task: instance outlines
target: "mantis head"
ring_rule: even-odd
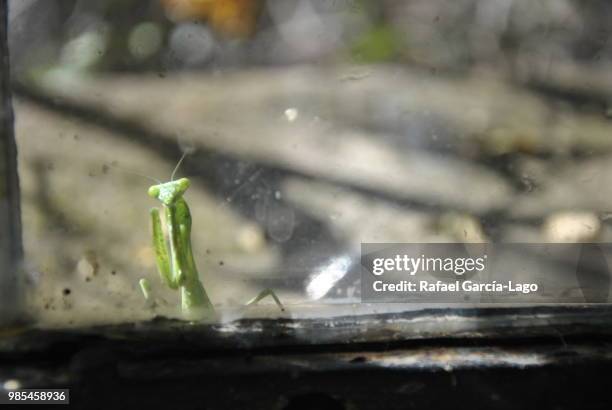
[[[148,190],[148,195],[153,198],[157,199],[165,205],[170,206],[174,204],[178,199],[182,197],[184,193],[190,186],[190,182],[188,178],[181,178],[177,180],[151,186]]]

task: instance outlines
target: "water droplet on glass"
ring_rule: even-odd
[[[266,226],[268,234],[277,242],[284,242],[291,238],[293,234],[295,223],[295,216],[294,211],[290,208],[283,206],[278,203],[272,202],[270,206],[267,209],[267,222]],[[271,205],[273,204],[279,204],[277,205]]]
[[[293,122],[298,118],[299,114],[299,112],[297,108],[289,108],[284,111],[285,118],[286,118],[288,122]]]

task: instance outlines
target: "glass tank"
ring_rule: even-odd
[[[24,319],[43,328],[67,328],[151,321],[156,318],[223,323],[229,333],[236,318],[258,318],[290,320],[336,318],[357,323],[365,315],[492,307],[608,304],[609,260],[612,159],[610,14],[612,6],[604,2],[532,1],[191,0],[17,1],[9,1],[8,36],[17,167],[19,205],[24,256],[16,270]],[[443,286],[475,279],[419,271],[416,275],[436,288],[413,290],[409,299],[377,299],[364,285],[366,244],[414,251],[417,259],[451,252],[472,255],[505,251],[504,273],[489,272],[488,281],[539,285],[529,296],[518,290],[516,298],[486,298],[487,288],[462,292],[459,298],[429,297]],[[500,244],[522,244],[511,252]],[[586,263],[588,274],[575,274]]]

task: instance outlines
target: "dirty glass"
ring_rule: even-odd
[[[607,242],[611,237],[608,212],[612,201],[612,126],[610,122],[612,6],[606,1],[450,0],[377,1],[343,0],[112,0],[94,1],[10,1],[9,34],[25,257],[22,267],[28,315],[47,326],[74,326],[147,320],[158,316],[181,317],[180,294],[160,281],[151,240],[150,208],[162,205],[147,194],[151,185],[186,177],[191,183],[184,196],[191,210],[193,254],[202,282],[221,320],[246,316],[289,317],[346,316],[430,308],[437,305],[361,303],[361,243],[498,242]],[[286,308],[282,312],[269,296],[246,310],[241,306],[264,289],[272,289]],[[145,300],[138,281],[147,278],[149,298]]]

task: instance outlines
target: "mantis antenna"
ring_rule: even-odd
[[[159,183],[157,184],[162,184],[162,182],[156,178],[146,175],[138,173],[120,166],[117,164],[110,163],[111,166],[120,170],[123,172],[131,174],[145,178],[153,181]]]
[[[174,179],[174,177],[182,162],[189,152],[185,151],[178,162],[173,171],[171,175],[171,181],[175,180]]]

